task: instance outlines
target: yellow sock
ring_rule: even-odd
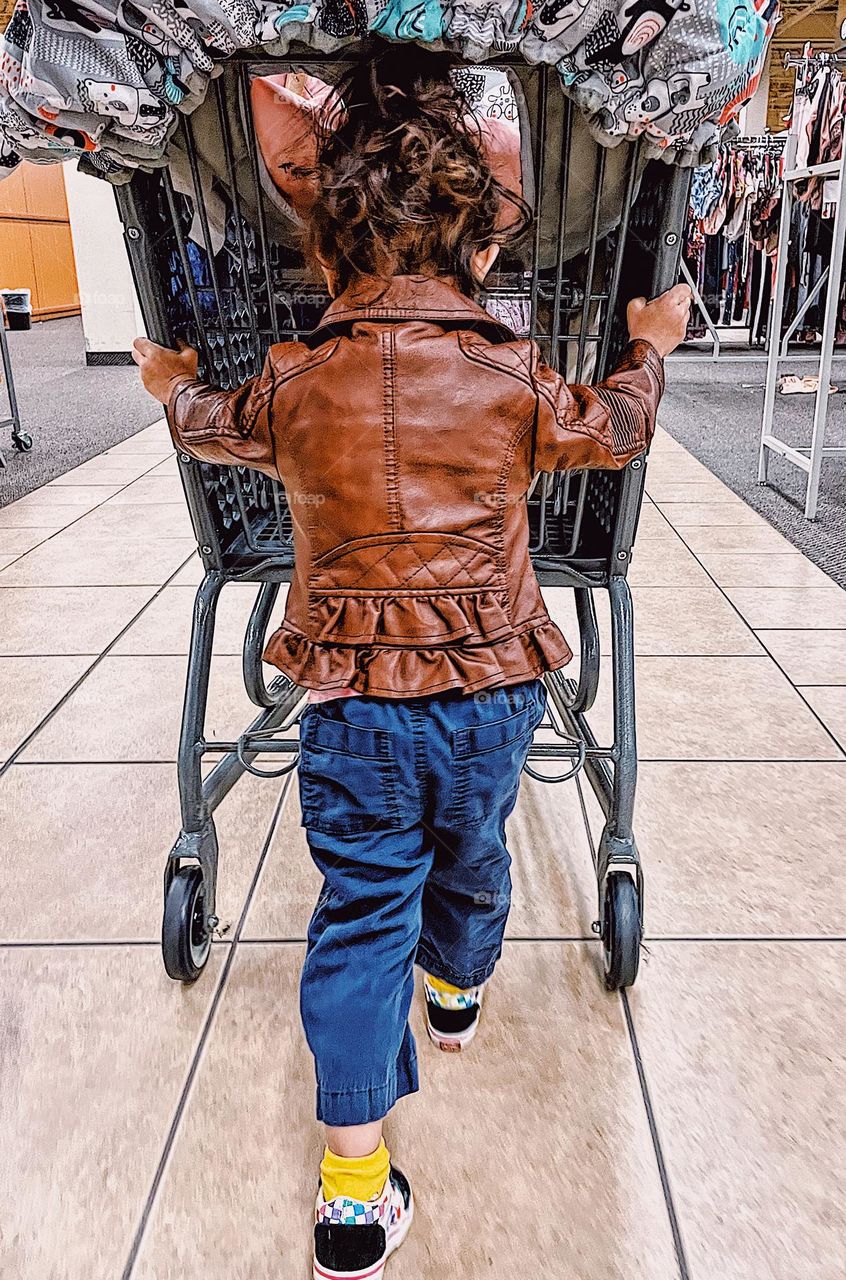
[[[427,975],[427,981],[434,989],[445,994],[462,994],[466,989],[460,988],[431,975]]]
[[[356,1201],[366,1201],[372,1199],[382,1191],[390,1170],[390,1155],[383,1138],[376,1150],[367,1156],[348,1158],[339,1156],[326,1147],[320,1168],[323,1194],[326,1200],[332,1200],[339,1196],[345,1196]]]

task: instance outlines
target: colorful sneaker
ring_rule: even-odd
[[[484,984],[464,991],[448,992],[441,989],[441,985],[424,973],[424,988],[426,1000],[426,1018],[429,1037],[441,1050],[448,1052],[459,1052],[468,1046],[474,1037],[478,1028],[484,989]]]
[[[382,1280],[387,1258],[404,1240],[413,1219],[413,1197],[409,1182],[399,1170],[392,1166],[381,1195],[363,1203],[341,1195],[327,1202],[320,1188],[318,1192],[314,1233],[313,1280]]]

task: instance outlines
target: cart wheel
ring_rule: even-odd
[[[20,452],[27,452],[31,450],[33,445],[32,437],[27,433],[19,433],[12,436],[13,448]]]
[[[636,979],[639,963],[641,935],[641,926],[637,888],[632,878],[624,872],[610,872],[606,884],[602,937],[604,949],[605,982],[608,989],[613,990],[631,986]]]
[[[206,926],[205,894],[202,870],[198,865],[181,867],[171,882],[166,896],[162,932],[162,949],[165,968],[169,976],[177,981],[192,982],[198,978],[206,964],[211,949],[211,935]]]

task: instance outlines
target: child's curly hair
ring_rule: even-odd
[[[532,220],[528,204],[494,178],[480,148],[481,132],[464,97],[448,74],[458,61],[451,55],[373,39],[366,42],[355,66],[338,85],[333,104],[318,127],[319,194],[306,232],[306,252],[331,272],[338,292],[359,276],[387,278],[395,274],[449,275],[466,294],[475,288],[470,265],[473,252],[494,242],[507,246],[522,237]],[[502,214],[511,205],[513,220]]]

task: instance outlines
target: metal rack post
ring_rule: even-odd
[[[0,431],[10,427],[13,447],[18,451],[27,452],[32,446],[31,436],[21,430],[20,416],[15,388],[12,366],[3,316],[0,313],[0,359],[5,377],[10,417],[0,418]],[[5,468],[6,463],[1,449],[0,452],[0,469]]]
[[[807,473],[804,517],[809,520],[816,519],[821,471],[824,458],[846,455],[846,447],[825,446],[825,437],[829,400],[829,391],[846,237],[846,157],[828,163],[796,168],[795,163],[798,140],[792,126],[785,153],[781,211],[763,412],[762,417],[758,478],[759,483],[768,483],[770,454],[774,452]],[[791,446],[772,431],[779,365],[786,353],[786,344],[781,339],[791,221],[796,183],[813,177],[838,178],[838,196],[832,236],[832,252],[828,270],[829,285],[826,302],[815,399],[811,445]]]

